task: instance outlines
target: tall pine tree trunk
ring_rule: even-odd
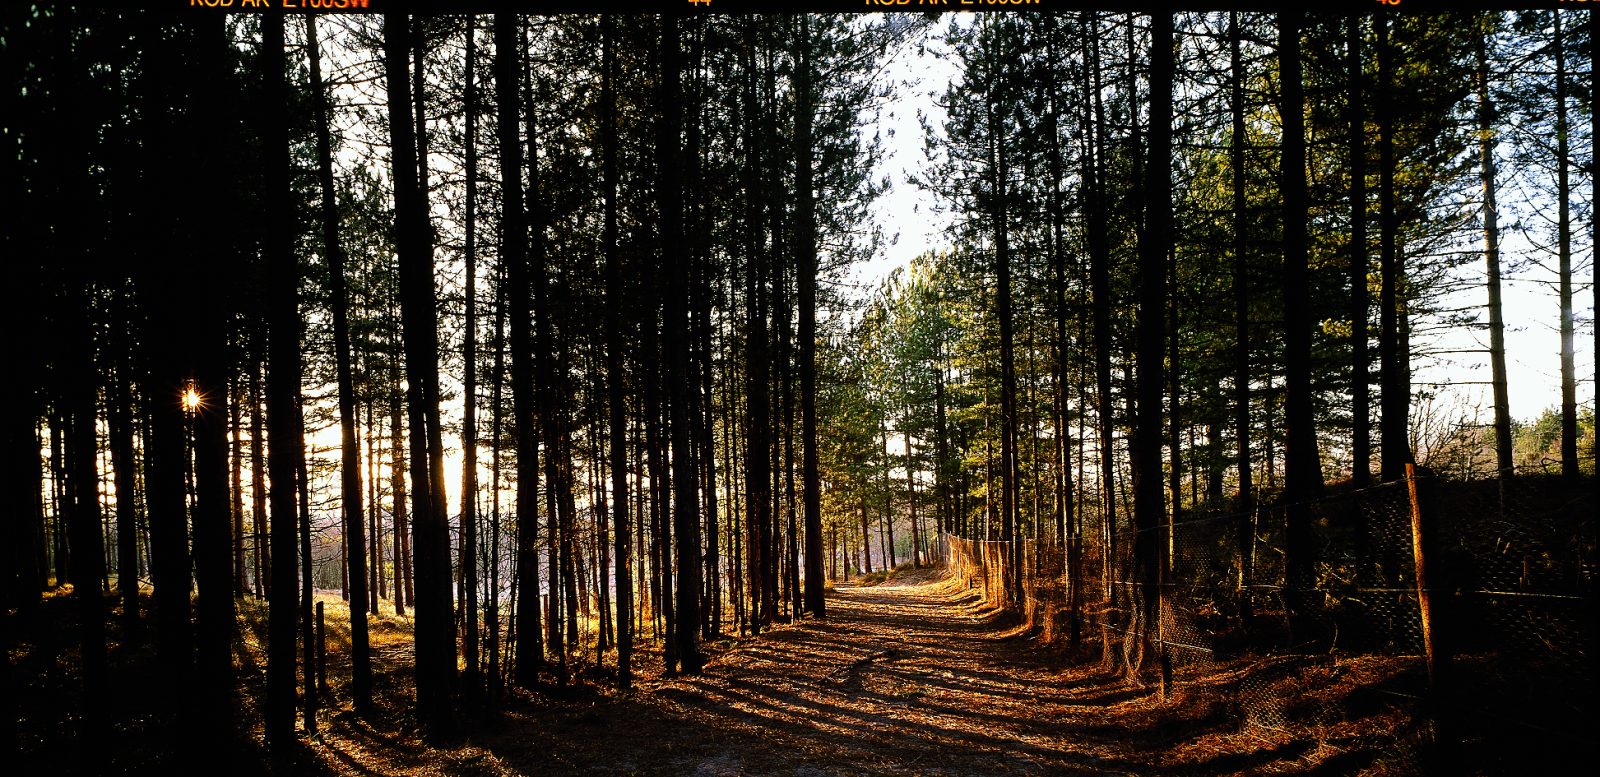
[[[1285,486],[1283,498],[1288,505],[1286,540],[1286,575],[1292,607],[1299,609],[1306,604],[1300,597],[1313,589],[1311,515],[1305,501],[1320,494],[1323,486],[1316,436],[1311,379],[1311,318],[1307,234],[1309,212],[1306,179],[1305,109],[1301,45],[1302,13],[1286,11],[1278,14],[1280,88],[1282,132],[1281,188],[1283,201],[1283,240],[1282,301],[1284,313],[1285,372]]]
[[[773,604],[764,594],[768,588],[764,579],[770,542],[767,533],[771,523],[770,429],[768,335],[765,285],[767,277],[761,241],[761,157],[756,147],[756,116],[759,110],[756,100],[756,16],[745,19],[743,62],[746,70],[742,104],[743,120],[745,212],[745,293],[746,315],[745,340],[745,453],[744,457],[747,572],[751,600],[750,627],[756,635],[773,620]]]
[[[816,397],[816,321],[817,255],[814,211],[812,125],[815,105],[808,17],[801,15],[798,19],[799,31],[795,97],[796,111],[794,138],[796,167],[796,254],[799,329],[798,333],[801,412],[802,468],[806,568],[804,597],[807,609],[815,616],[825,616],[825,601],[822,568],[822,538]]]
[[[1405,464],[1412,461],[1408,435],[1409,391],[1409,353],[1402,339],[1399,320],[1400,306],[1399,286],[1403,275],[1403,261],[1398,252],[1398,222],[1395,199],[1394,98],[1394,58],[1396,53],[1390,41],[1393,13],[1381,12],[1374,18],[1377,27],[1380,194],[1380,331],[1379,335],[1381,399],[1380,404],[1380,477],[1386,481],[1403,478]]]
[[[1005,83],[990,83],[988,96],[989,188],[993,236],[995,242],[996,308],[999,329],[1001,413],[1000,423],[1001,541],[1007,543],[1008,582],[1012,601],[1021,601],[1021,569],[1017,433],[1016,383],[1012,304],[1011,257],[1008,198],[1008,139],[1001,137],[1004,133],[1000,90],[1005,88]],[[1004,79],[1007,73],[997,54],[992,66],[1001,71],[995,79]]]
[[[701,565],[698,494],[698,475],[691,445],[691,411],[694,380],[689,371],[690,335],[685,304],[689,296],[687,264],[682,243],[682,209],[680,169],[681,90],[677,20],[669,15],[663,18],[661,37],[661,95],[657,145],[660,207],[660,236],[663,267],[668,283],[664,304],[662,345],[666,361],[670,408],[671,475],[674,492],[674,528],[677,573],[675,638],[681,668],[684,674],[699,674],[704,659],[699,650],[699,596]]]
[[[1351,219],[1349,272],[1352,357],[1352,481],[1358,488],[1367,485],[1371,479],[1370,444],[1370,360],[1368,347],[1370,295],[1368,289],[1369,251],[1367,234],[1366,139],[1364,88],[1364,71],[1362,63],[1363,16],[1353,14],[1347,21],[1347,41],[1349,61],[1348,89],[1349,93],[1348,144],[1349,148]]]
[[[1090,181],[1089,208],[1086,229],[1089,246],[1097,409],[1099,425],[1099,472],[1102,506],[1102,586],[1111,606],[1117,606],[1118,588],[1111,584],[1116,556],[1115,419],[1111,380],[1111,330],[1110,313],[1113,303],[1110,282],[1110,250],[1107,232],[1105,204],[1105,144],[1105,120],[1102,93],[1099,16],[1091,12],[1085,23],[1092,25],[1085,36],[1090,48],[1094,117],[1090,153],[1085,154],[1085,178]]]
[[[183,275],[188,299],[202,300],[197,313],[202,325],[195,327],[190,353],[194,389],[199,400],[193,411],[195,487],[193,514],[193,546],[198,587],[196,628],[197,646],[196,717],[202,735],[225,735],[229,729],[233,692],[234,579],[232,565],[232,522],[228,462],[228,380],[227,333],[232,317],[230,307],[232,290],[227,273],[191,272]],[[202,15],[191,23],[202,96],[190,120],[197,137],[206,139],[191,147],[196,171],[223,151],[222,139],[235,134],[223,107],[229,105],[225,75],[232,47],[222,18]],[[201,223],[197,225],[191,262],[196,268],[210,261],[227,261],[230,236],[225,223],[230,210],[225,202],[231,181],[219,168],[204,174],[216,193],[200,206]]]
[[[1567,117],[1567,74],[1562,12],[1558,9],[1554,12],[1555,96],[1556,103],[1554,111],[1556,141],[1558,257],[1558,288],[1560,311],[1561,436],[1560,441],[1561,468],[1563,477],[1574,480],[1578,475],[1575,352],[1575,330],[1572,277],[1569,154],[1569,123]]]
[[[128,350],[132,345],[125,339],[119,338],[117,333],[129,331],[132,324],[130,295],[126,291],[115,294],[114,305],[119,314],[108,334],[113,338],[111,376],[107,391],[107,423],[115,478],[118,593],[122,608],[122,637],[125,644],[134,643],[138,638],[139,614],[139,569],[137,548],[138,494],[134,444],[133,403]],[[28,545],[18,537],[18,549]],[[37,460],[37,443],[31,455]],[[239,584],[243,589],[242,566]],[[28,439],[32,440],[30,424]]]
[[[603,117],[602,154],[604,197],[604,241],[606,284],[606,379],[608,408],[612,522],[616,589],[616,636],[619,688],[625,692],[631,687],[632,624],[633,591],[629,559],[630,548],[627,480],[625,387],[622,363],[622,334],[623,298],[621,258],[619,254],[617,212],[618,182],[617,147],[615,19],[607,13],[602,20]]]
[[[1509,476],[1514,468],[1505,348],[1501,280],[1495,154],[1494,147],[1498,140],[1493,125],[1495,110],[1490,98],[1487,50],[1488,42],[1486,32],[1477,36],[1475,46],[1480,168],[1483,197],[1483,230],[1487,288],[1495,438],[1496,470],[1501,477]]]
[[[1237,520],[1236,533],[1240,561],[1238,581],[1240,623],[1247,629],[1252,621],[1253,605],[1249,588],[1253,582],[1253,560],[1256,528],[1251,447],[1250,306],[1251,289],[1247,253],[1247,198],[1244,163],[1246,134],[1244,94],[1245,71],[1242,56],[1242,33],[1238,11],[1230,12],[1231,138],[1229,159],[1232,204],[1234,349],[1233,355],[1234,423],[1238,480]]]
[[[438,355],[431,233],[422,178],[428,160],[417,154],[421,138],[413,136],[411,91],[406,80],[408,58],[415,45],[414,22],[396,14],[385,14],[383,33],[395,203],[395,247],[400,266],[402,337],[405,347],[411,459],[412,511],[415,524],[415,618],[417,709],[423,726],[432,737],[444,733],[453,724],[452,693],[456,670],[456,646],[452,605],[449,531],[445,506],[442,434],[439,421]],[[422,94],[416,94],[419,118]]]
[[[324,255],[328,263],[328,278],[335,350],[341,442],[341,502],[349,571],[352,695],[356,709],[365,714],[371,707],[371,669],[367,617],[368,582],[360,455],[357,437],[356,399],[352,373],[350,332],[345,273],[345,255],[339,239],[339,219],[333,179],[329,125],[331,121],[326,88],[322,79],[314,14],[305,16],[312,95],[316,119],[316,147],[321,204],[320,211]]]
[[[464,260],[466,267],[463,360],[463,418],[461,430],[462,460],[462,479],[460,505],[461,550],[460,557],[462,599],[465,612],[463,637],[468,691],[475,694],[480,690],[480,663],[478,609],[477,471],[478,467],[477,416],[477,234],[476,230],[478,89],[475,79],[477,17],[470,14],[465,17],[466,50],[464,66],[466,86],[465,91],[465,230]]]
[[[266,307],[270,341],[266,388],[271,515],[271,601],[268,630],[267,700],[265,722],[267,739],[277,753],[287,753],[294,739],[296,652],[299,613],[295,597],[297,550],[296,446],[302,438],[297,400],[301,376],[300,323],[298,301],[299,270],[294,252],[289,173],[290,165],[287,129],[281,117],[288,104],[284,42],[284,15],[269,12],[262,17],[263,34],[261,64],[264,76],[266,115],[262,134],[266,155],[262,170],[266,229],[263,250],[269,280]]]
[[[514,647],[515,682],[520,687],[531,688],[543,663],[542,615],[540,608],[537,538],[538,442],[534,424],[535,405],[529,301],[530,287],[525,238],[527,233],[521,184],[523,164],[518,104],[520,61],[518,42],[521,35],[515,15],[497,14],[494,21],[496,86],[502,197],[501,234],[501,261],[506,270],[505,308],[510,327],[511,375],[517,478],[515,510],[518,536],[516,571],[520,609]]]
[[[1136,565],[1141,594],[1146,640],[1158,621],[1159,589],[1158,538],[1156,530],[1164,514],[1161,459],[1163,368],[1168,257],[1171,251],[1172,89],[1174,63],[1172,15],[1160,12],[1152,16],[1150,51],[1150,99],[1148,160],[1144,188],[1145,227],[1139,243],[1139,312],[1136,333],[1137,400],[1133,452],[1133,480]]]

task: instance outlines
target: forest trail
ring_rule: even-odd
[[[928,569],[877,587],[841,586],[829,595],[829,617],[776,627],[760,637],[715,645],[703,676],[643,680],[631,697],[543,698],[513,706],[503,724],[474,734],[470,743],[450,750],[412,749],[408,755],[388,750],[381,766],[348,749],[333,770],[347,773],[546,774],[775,775],[1220,774],[1250,770],[1291,771],[1304,743],[1274,742],[1240,732],[1219,703],[1176,704],[1159,713],[1152,688],[1134,688],[1092,660],[1072,661],[1058,651],[1041,647],[1010,621],[983,607],[977,595]]]

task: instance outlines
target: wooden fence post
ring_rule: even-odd
[[[1415,465],[1407,462],[1405,472],[1409,497],[1415,581],[1428,682],[1425,710],[1433,731],[1435,751],[1435,762],[1429,771],[1438,774],[1456,774],[1454,728],[1449,723],[1452,690],[1448,678],[1448,653],[1442,648],[1449,643],[1442,638],[1437,608],[1431,594],[1432,589],[1427,562],[1430,557],[1440,561],[1431,509],[1425,509],[1421,498]],[[1436,568],[1433,582],[1438,583],[1442,577]],[[1448,593],[1448,588],[1440,587],[1441,593]]]
[[[321,693],[326,694],[327,690],[326,671],[326,638],[324,612],[324,602],[318,601],[316,605],[317,653],[317,664],[316,669],[318,688]]]

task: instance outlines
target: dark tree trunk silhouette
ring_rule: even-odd
[[[464,66],[465,76],[465,224],[464,262],[466,266],[463,359],[463,418],[461,430],[462,468],[460,508],[461,546],[460,550],[461,596],[464,619],[462,646],[465,655],[467,690],[476,695],[480,687],[479,617],[477,591],[478,582],[477,493],[478,446],[477,437],[477,236],[476,230],[478,89],[475,79],[477,16],[465,16],[466,49]]]
[[[74,61],[84,53],[72,38],[78,15],[63,10],[53,21],[53,64],[61,80],[58,100],[51,113],[52,129],[66,146],[51,159],[57,207],[67,213],[65,228],[52,237],[52,248],[79,272],[52,273],[61,286],[59,298],[66,308],[52,369],[59,377],[56,405],[64,418],[65,507],[73,607],[76,611],[78,662],[83,692],[78,744],[89,766],[105,766],[110,723],[104,596],[100,587],[105,565],[96,441],[98,369],[96,363],[96,296],[109,267],[88,241],[88,223],[79,204],[92,201],[94,195],[87,162],[92,139],[83,113],[90,86]],[[17,486],[38,489],[37,481]],[[10,613],[0,613],[9,622]]]
[[[270,589],[270,549],[268,543],[268,488],[265,443],[265,397],[262,385],[266,364],[264,344],[267,335],[258,327],[251,334],[251,354],[249,367],[248,392],[251,416],[250,427],[250,446],[252,497],[252,523],[254,546],[255,593],[261,598],[268,598]]]
[[[494,21],[496,86],[501,177],[501,264],[506,268],[504,298],[510,328],[511,382],[516,450],[516,499],[518,599],[521,605],[514,647],[515,682],[519,687],[532,687],[543,664],[542,614],[540,610],[538,553],[537,549],[538,443],[534,425],[535,404],[529,302],[530,286],[525,237],[527,233],[521,179],[523,166],[518,105],[520,60],[518,47],[519,25],[514,14],[497,14]]]
[[[769,565],[771,513],[772,502],[770,464],[771,451],[768,358],[765,253],[761,244],[761,159],[756,142],[758,105],[756,101],[756,17],[745,20],[743,61],[746,70],[743,94],[745,221],[745,292],[746,314],[745,349],[745,450],[744,457],[747,572],[751,600],[750,625],[755,635],[773,621],[775,602],[766,595],[768,587],[765,575]]]
[[[618,192],[616,88],[615,18],[607,13],[602,20],[602,95],[603,111],[602,158],[604,194],[604,237],[606,297],[606,381],[608,410],[612,524],[616,589],[616,637],[619,688],[625,692],[631,687],[632,623],[633,591],[631,574],[627,476],[625,387],[622,363],[622,320],[624,304],[621,261],[618,244],[617,202]]]
[[[1171,250],[1172,90],[1174,60],[1172,16],[1164,12],[1152,15],[1150,38],[1150,99],[1148,160],[1144,185],[1144,229],[1139,242],[1139,308],[1136,335],[1137,402],[1133,444],[1132,488],[1134,496],[1135,556],[1147,640],[1157,621],[1159,598],[1158,527],[1164,514],[1161,458],[1163,369],[1168,254]]]
[[[437,340],[431,235],[421,174],[428,161],[416,153],[421,137],[414,137],[410,114],[413,96],[406,80],[409,53],[414,49],[415,32],[402,15],[384,15],[384,45],[395,204],[395,249],[400,265],[402,336],[405,348],[411,459],[412,512],[415,525],[415,620],[417,705],[419,716],[429,734],[437,737],[451,726],[453,717],[451,694],[456,672],[456,656],[451,587],[450,545],[445,506],[442,437],[439,421]]]
[[[1600,138],[1600,10],[1591,10],[1588,19],[1590,46],[1590,95],[1591,139]],[[1594,375],[1596,419],[1600,419],[1600,323],[1593,323],[1593,341]],[[1600,143],[1592,140],[1591,157],[1591,203],[1600,203]],[[1600,257],[1600,217],[1592,217],[1593,243],[1593,257]],[[1591,283],[1594,309],[1600,318],[1600,281]],[[1594,446],[1596,481],[1600,485],[1600,436]],[[1591,604],[1591,622],[1595,622],[1596,605]],[[1598,260],[1591,259],[1592,264]]]
[[[1393,13],[1383,12],[1374,17],[1377,28],[1380,203],[1380,328],[1379,339],[1380,361],[1380,477],[1386,481],[1403,478],[1405,464],[1412,461],[1408,435],[1409,391],[1409,354],[1401,339],[1399,286],[1403,275],[1403,261],[1398,252],[1398,222],[1395,199],[1394,116],[1394,49],[1390,42]]]
[[[196,403],[193,409],[195,499],[192,514],[195,574],[198,585],[196,629],[197,665],[195,718],[203,735],[226,734],[233,703],[233,637],[236,630],[232,560],[232,522],[228,464],[228,380],[227,333],[232,315],[229,273],[189,272],[182,276],[186,298],[200,301],[189,347]],[[194,169],[201,170],[223,150],[222,138],[236,134],[225,111],[230,102],[224,77],[231,48],[222,17],[197,16],[192,32],[202,94],[190,121],[200,142],[191,147]],[[222,170],[214,167],[205,174],[218,193],[201,208],[201,220],[195,229],[192,268],[214,257],[229,258],[228,195],[230,181]]]
[[[1000,73],[990,75],[991,81],[986,87],[989,154],[989,188],[991,228],[994,239],[996,286],[996,314],[999,330],[1001,441],[1000,477],[1001,541],[1007,543],[1008,586],[1013,601],[1021,601],[1021,556],[1020,551],[1019,502],[1016,399],[1017,387],[1014,351],[1009,201],[1008,142],[1002,136],[1005,132],[1001,91],[1007,87],[1003,80],[1009,76],[999,58],[1005,55],[995,54],[993,65]]]
[[[659,167],[660,233],[663,268],[668,283],[663,306],[662,347],[666,361],[670,411],[671,476],[674,493],[674,527],[677,574],[675,638],[681,670],[686,674],[699,674],[703,660],[699,647],[699,596],[701,564],[698,493],[698,475],[691,445],[691,409],[694,380],[689,370],[690,335],[685,304],[689,296],[688,274],[682,242],[682,209],[680,167],[681,94],[677,19],[669,15],[662,20],[660,107],[657,150]]]
[[[1370,358],[1368,350],[1370,297],[1368,289],[1369,253],[1367,226],[1368,213],[1365,91],[1362,51],[1363,39],[1363,16],[1353,14],[1347,21],[1349,113],[1348,117],[1351,213],[1349,270],[1352,359],[1351,410],[1352,482],[1358,487],[1369,485],[1371,477],[1370,446]]]
[[[548,574],[546,584],[547,602],[546,639],[561,684],[567,681],[569,647],[576,650],[575,636],[563,631],[563,620],[575,604],[569,591],[571,556],[570,520],[566,506],[571,489],[566,477],[571,464],[566,429],[568,396],[563,378],[557,378],[558,351],[554,331],[554,309],[551,296],[553,269],[550,263],[545,240],[546,216],[542,198],[537,138],[538,129],[534,113],[534,78],[531,59],[524,62],[528,69],[527,160],[528,178],[527,217],[529,225],[529,278],[532,296],[532,315],[535,321],[533,349],[539,435],[545,442],[543,459],[545,487]]]
[[[1099,475],[1102,491],[1102,531],[1105,559],[1116,559],[1115,413],[1112,397],[1110,354],[1112,349],[1110,312],[1113,304],[1110,282],[1110,250],[1107,232],[1105,204],[1106,149],[1100,54],[1100,36],[1098,13],[1090,13],[1086,21],[1093,27],[1085,36],[1090,45],[1094,118],[1090,153],[1085,154],[1085,178],[1090,181],[1089,210],[1086,227],[1090,261],[1091,288],[1097,407],[1100,443]],[[1118,604],[1118,588],[1112,585],[1113,564],[1102,564],[1102,584],[1112,607]]]
[[[137,546],[138,508],[139,504],[134,444],[132,381],[128,338],[117,333],[131,331],[133,323],[131,294],[125,290],[115,293],[113,304],[116,314],[108,334],[112,341],[106,402],[110,450],[115,475],[116,517],[116,549],[118,593],[122,608],[121,626],[125,644],[138,640],[139,618],[139,563]],[[243,590],[242,545],[239,560],[239,586]],[[31,455],[37,460],[37,442]],[[31,423],[27,439],[33,439]],[[19,550],[27,547],[27,542],[20,542]]]
[[[149,304],[144,332],[146,364],[141,391],[146,413],[146,510],[157,651],[161,672],[177,687],[188,688],[193,662],[193,637],[191,621],[192,563],[189,544],[186,496],[186,427],[182,399],[191,375],[186,368],[181,313],[172,305]],[[150,74],[146,81],[147,130],[155,137],[150,144],[146,171],[154,191],[172,192],[181,186],[176,173],[181,151],[170,138],[184,129],[168,111],[170,84],[166,81],[179,66],[177,48],[162,35],[160,16],[149,20]],[[157,259],[167,248],[161,238],[180,229],[173,214],[155,214],[148,253],[139,281],[149,300],[181,289],[176,263]],[[58,579],[68,555],[57,552]],[[265,138],[270,152],[275,150],[270,135]],[[265,167],[277,167],[275,157]],[[52,422],[52,435],[60,426]],[[53,459],[57,440],[52,439]]]
[[[312,95],[316,117],[316,148],[321,204],[320,212],[324,255],[328,264],[328,278],[335,350],[341,442],[341,501],[348,565],[352,684],[352,696],[357,710],[365,714],[371,706],[372,679],[366,605],[368,578],[362,490],[360,452],[357,439],[356,397],[352,373],[349,315],[345,276],[345,255],[339,237],[339,219],[333,178],[329,126],[331,119],[326,89],[322,79],[314,13],[305,16]]]
[[[229,419],[229,466],[230,510],[232,525],[231,539],[233,555],[234,595],[239,596],[250,590],[246,564],[244,519],[243,468],[241,416],[241,407],[245,400],[241,383],[242,377],[240,364],[236,362],[229,366],[227,398]],[[233,353],[239,353],[238,342],[243,336],[235,329],[230,345],[234,346]]]
[[[392,490],[392,563],[394,575],[393,598],[396,614],[404,616],[411,601],[409,580],[410,558],[408,544],[410,522],[409,517],[405,450],[402,443],[403,429],[401,392],[399,388],[399,356],[391,354],[390,371],[392,380],[389,399],[390,459]]]
[[[1231,138],[1229,157],[1232,207],[1233,294],[1235,335],[1233,358],[1234,418],[1238,496],[1237,551],[1240,557],[1238,584],[1241,622],[1248,628],[1253,614],[1252,600],[1248,588],[1252,583],[1255,533],[1255,512],[1251,448],[1250,305],[1251,290],[1248,258],[1246,253],[1248,224],[1244,159],[1246,135],[1244,92],[1245,71],[1242,56],[1242,34],[1238,11],[1230,12],[1229,41],[1230,46]]]
[[[1496,470],[1502,477],[1509,476],[1514,468],[1505,347],[1498,217],[1495,151],[1497,136],[1494,130],[1495,109],[1490,97],[1486,33],[1478,35],[1475,42],[1477,109],[1480,166],[1483,198],[1483,230],[1488,306],[1496,461]]]
[[[298,399],[301,370],[298,289],[299,270],[293,250],[290,203],[288,131],[281,118],[287,104],[284,46],[284,15],[275,12],[262,15],[263,36],[261,62],[265,89],[266,120],[262,129],[266,156],[262,171],[265,208],[264,256],[269,282],[266,310],[270,342],[266,385],[271,513],[271,605],[269,610],[266,727],[267,740],[281,754],[293,743],[295,708],[295,646],[299,614],[295,601],[297,549],[296,445],[302,440]]]
[[[1302,596],[1314,587],[1311,552],[1313,539],[1310,513],[1305,501],[1322,493],[1323,483],[1317,445],[1311,379],[1311,318],[1307,234],[1309,211],[1306,178],[1306,154],[1304,88],[1301,55],[1301,13],[1287,11],[1278,14],[1278,44],[1282,133],[1281,189],[1283,201],[1283,237],[1282,302],[1284,313],[1285,373],[1285,487],[1282,498],[1288,505],[1285,555],[1286,575],[1292,608],[1301,609],[1309,603]]]
[[[307,447],[304,433],[303,394],[297,391],[296,406],[302,413],[298,423],[300,433],[292,447],[295,452],[296,484],[299,493],[298,516],[299,521],[300,597],[301,640],[303,668],[302,675],[302,718],[306,733],[314,735],[317,731],[316,713],[319,707],[318,688],[316,680],[316,622],[314,616],[314,563],[310,509],[310,487],[307,466]]]
[[[1561,433],[1560,438],[1561,469],[1563,477],[1574,480],[1578,475],[1575,349],[1575,326],[1573,308],[1570,201],[1571,193],[1569,167],[1569,122],[1567,116],[1567,72],[1563,28],[1563,14],[1559,9],[1554,11],[1555,101],[1554,112],[1556,141],[1558,274],[1558,290],[1560,314]]]
[[[799,55],[796,76],[795,160],[796,224],[796,253],[798,304],[798,331],[801,413],[802,469],[806,568],[805,573],[805,606],[814,616],[823,617],[826,609],[822,570],[822,540],[816,397],[816,317],[817,257],[814,209],[812,127],[815,105],[808,17],[801,15],[799,19]]]

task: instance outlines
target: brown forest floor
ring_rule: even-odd
[[[828,618],[786,625],[714,653],[701,677],[643,678],[625,699],[587,687],[513,701],[508,710],[448,747],[428,747],[392,728],[369,726],[348,713],[337,715],[307,753],[319,769],[338,774],[610,774],[733,775],[1274,774],[1409,773],[1415,764],[1390,758],[1404,716],[1392,704],[1375,704],[1344,726],[1349,736],[1325,725],[1297,736],[1280,729],[1243,725],[1240,711],[1226,699],[1238,676],[1226,666],[1182,684],[1169,703],[1159,703],[1154,686],[1136,687],[1089,656],[1074,657],[1038,645],[1020,626],[982,607],[976,595],[924,570],[876,587],[842,586],[830,595]],[[1355,681],[1362,672],[1356,667],[1338,672]],[[407,664],[409,656],[395,656],[390,666]]]

